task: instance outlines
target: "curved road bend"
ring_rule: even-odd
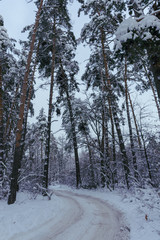
[[[73,193],[73,192],[61,190],[56,190],[54,193],[65,202],[65,209],[63,215],[63,219],[61,214],[55,218],[49,220],[43,224],[34,228],[30,230],[30,232],[16,234],[9,240],[115,240],[115,238],[119,240],[122,238],[116,237],[120,233],[121,223],[121,213],[112,208],[110,205],[100,200],[100,199],[85,195]]]

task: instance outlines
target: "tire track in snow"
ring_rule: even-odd
[[[63,218],[58,217],[49,220],[43,224],[35,228],[30,230],[30,232],[13,235],[15,236],[9,240],[114,240],[120,231],[122,215],[111,206],[98,198],[96,198],[83,194],[77,194],[71,191],[57,190],[55,194],[64,201],[65,207],[63,215]],[[122,239],[119,236],[118,240]],[[59,215],[62,217],[62,214]]]

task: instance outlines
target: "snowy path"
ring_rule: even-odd
[[[120,230],[120,224],[121,214],[115,210],[109,205],[97,198],[81,194],[77,194],[72,192],[62,190],[64,191],[56,191],[55,193],[65,204],[65,208],[63,214],[61,212],[56,218],[50,219],[46,222],[34,228],[30,232],[24,233],[20,233],[13,236],[10,240],[105,240],[114,240],[116,235]]]

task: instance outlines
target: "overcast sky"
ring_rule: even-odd
[[[5,28],[6,28],[9,35],[9,37],[14,38],[17,40],[21,39],[25,39],[26,35],[27,34],[21,33],[21,32],[23,28],[27,25],[34,23],[35,15],[35,6],[33,2],[29,3],[27,3],[27,0],[1,0],[0,3],[0,13],[2,16],[4,20],[4,22]]]

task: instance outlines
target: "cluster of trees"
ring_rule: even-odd
[[[19,189],[26,189],[30,191],[42,191],[42,195],[47,195],[48,184],[56,181],[78,187],[95,188],[99,186],[113,189],[118,185],[130,187],[135,184],[143,187],[146,181],[157,187],[159,186],[160,174],[160,138],[158,130],[154,127],[152,132],[149,127],[145,127],[146,116],[141,105],[138,117],[133,103],[130,88],[135,89],[141,93],[150,90],[153,94],[158,115],[157,121],[160,117],[160,2],[151,0],[144,0],[140,1],[134,0],[119,1],[115,0],[95,0],[87,1],[79,0],[80,5],[79,14],[87,14],[90,20],[83,28],[81,32],[81,42],[86,44],[90,47],[91,51],[84,73],[81,79],[86,86],[85,100],[77,99],[75,94],[80,91],[76,76],[79,70],[79,66],[75,58],[77,42],[72,29],[67,0],[36,0],[37,11],[35,24],[25,27],[24,31],[28,31],[28,41],[21,42],[21,50],[17,50],[13,39],[10,39],[4,26],[3,19],[0,15],[0,198],[8,197],[8,205],[16,202],[16,194]],[[31,125],[27,123],[28,113],[34,114],[32,102],[34,92],[35,72],[46,82],[50,81],[48,116],[42,108],[36,122]],[[66,134],[63,138],[55,139],[51,129],[54,112],[62,116],[62,124]],[[56,102],[52,102],[56,91]],[[128,11],[130,16],[126,18]]]

